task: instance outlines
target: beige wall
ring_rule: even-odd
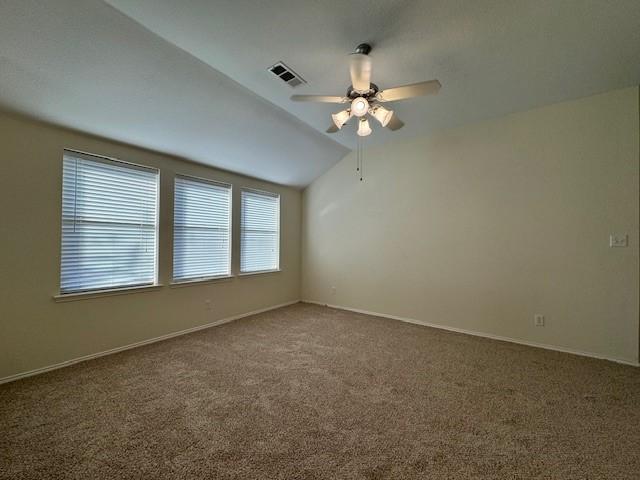
[[[638,208],[639,133],[638,88],[631,88],[546,107],[365,151],[365,180],[359,183],[355,171],[355,157],[351,154],[312,184],[303,194],[303,299],[386,314],[598,355],[629,362],[638,362],[639,319]],[[628,233],[630,248],[608,248],[609,233]],[[545,314],[546,327],[534,327],[533,314]]]
[[[639,133],[638,88],[631,88],[522,113],[365,151],[365,182],[358,182],[351,154],[303,192],[303,298],[585,352],[630,362],[638,362],[639,319],[638,298],[638,183]],[[39,368],[300,298],[300,259],[301,199],[298,191],[5,114],[0,114],[0,199],[4,209],[0,229],[0,378]],[[171,272],[172,177],[175,172],[216,179],[234,184],[234,271],[238,271],[238,194],[240,186],[276,191],[282,195],[281,269],[279,273],[234,278],[228,281],[62,303],[54,302],[59,283],[61,167],[63,148],[72,148],[161,168],[159,283],[169,284]],[[629,233],[630,248],[608,249],[609,233]],[[533,326],[533,313],[544,313],[548,325],[542,328]],[[206,310],[205,300],[212,300],[212,311]]]
[[[2,208],[0,233],[0,378],[50,365],[267,307],[300,299],[300,242],[301,196],[299,191],[220,171],[167,156],[95,138],[5,114],[0,114],[0,197]],[[239,277],[226,281],[173,288],[166,286],[158,290],[62,303],[52,300],[59,287],[60,232],[62,155],[63,148],[71,148],[161,168],[159,283],[170,284],[172,255],[172,193],[174,172],[231,182],[234,187],[233,271],[238,272],[239,254],[239,189],[246,186],[276,192],[281,195],[281,272]],[[210,312],[204,305],[208,298],[213,304]]]

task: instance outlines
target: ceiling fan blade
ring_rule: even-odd
[[[365,92],[369,90],[372,70],[371,56],[359,53],[350,54],[350,72],[352,85],[355,90]]]
[[[389,122],[387,123],[386,128],[391,129],[389,130],[395,131],[403,127],[404,126],[404,122],[403,122],[399,119],[395,113],[394,113]]]
[[[348,100],[344,97],[337,96],[315,95],[294,95],[289,98],[293,101],[302,102],[310,102],[333,103],[346,103]]]
[[[425,95],[436,94],[442,86],[438,80],[432,80],[428,81],[402,86],[392,88],[384,90],[378,93],[376,98],[382,102],[391,102]]]
[[[326,133],[335,133],[339,131],[338,127],[334,124],[332,124],[326,131]]]

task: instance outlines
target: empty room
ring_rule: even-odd
[[[351,1],[139,0],[0,0],[0,413],[0,479],[469,479],[638,480],[640,476],[640,3],[636,0],[362,0]]]

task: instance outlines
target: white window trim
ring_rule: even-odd
[[[241,277],[257,275],[282,272],[281,271],[283,270],[280,268],[276,269],[264,270],[256,271],[242,272],[237,275]]]
[[[105,163],[111,163],[113,162],[123,164],[126,166],[134,168],[145,171],[148,171],[160,173],[160,169],[156,167],[147,166],[108,156],[100,154],[92,153],[70,148],[64,148],[62,153],[67,152],[79,157],[83,157],[87,160],[94,161],[102,161]]]
[[[75,300],[132,293],[158,289],[164,285],[158,283],[159,267],[159,229],[160,217],[161,173],[160,168],[139,164],[108,156],[84,151],[71,148],[63,148],[62,162],[64,162],[65,153],[68,152],[72,155],[91,161],[110,163],[119,163],[131,168],[157,173],[156,184],[156,203],[155,236],[154,278],[152,283],[148,283],[122,286],[123,287],[89,289],[66,292],[62,292],[60,288],[62,252],[61,254],[63,229],[61,224],[58,250],[59,254],[58,259],[58,293],[53,297],[56,301]],[[61,176],[60,192],[63,192],[63,184],[64,178]],[[60,202],[59,218],[62,219],[62,202]]]
[[[270,273],[281,272],[281,259],[280,255],[281,251],[280,245],[281,241],[281,199],[282,201],[281,194],[248,187],[244,187],[240,189],[240,217],[239,215],[240,222],[240,243],[239,262],[238,266],[239,270],[238,276],[240,277]],[[251,192],[278,198],[278,226],[277,259],[277,268],[273,269],[254,271],[243,271],[241,267],[242,243],[242,192],[244,191]]]
[[[150,284],[148,285],[142,285],[110,289],[92,290],[77,292],[65,293],[54,295],[53,298],[56,302],[68,302],[96,298],[146,292],[158,290],[165,285],[159,284]]]
[[[172,288],[177,288],[181,287],[194,286],[200,284],[214,283],[221,282],[229,281],[236,277],[231,273],[230,275],[225,275],[203,278],[188,280],[171,282],[169,285]]]
[[[173,205],[174,211],[171,226],[172,230],[171,261],[171,266],[172,270],[171,275],[172,280],[169,286],[174,287],[185,286],[202,283],[214,282],[233,278],[233,199],[234,197],[233,184],[202,177],[179,173],[175,173],[173,184]],[[191,278],[180,280],[174,278],[173,266],[175,250],[174,251],[175,213],[175,178],[184,178],[188,180],[203,182],[229,189],[230,198],[229,207],[229,254],[228,275],[220,275],[208,277]]]

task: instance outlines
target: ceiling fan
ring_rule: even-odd
[[[351,84],[345,96],[305,95],[293,95],[290,100],[340,104],[351,103],[348,108],[332,115],[333,125],[327,129],[327,133],[334,133],[341,129],[354,115],[358,120],[357,135],[362,136],[368,136],[372,133],[367,116],[373,116],[382,126],[394,131],[399,129],[405,124],[390,110],[385,108],[382,104],[425,95],[436,94],[442,86],[438,80],[433,80],[380,90],[377,85],[371,82],[372,64],[370,55],[371,45],[364,43],[357,46],[355,52],[350,55],[350,68]]]

